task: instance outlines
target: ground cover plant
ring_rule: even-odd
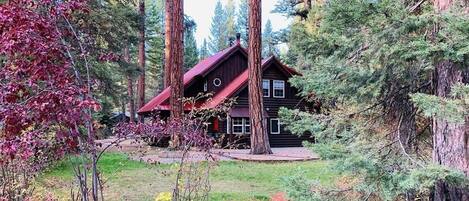
[[[294,174],[303,170],[307,173],[303,176],[310,180],[316,180],[325,185],[331,185],[337,176],[337,172],[330,171],[327,167],[328,162],[324,161],[301,162],[287,163],[261,163],[226,161],[222,161],[211,171],[210,180],[212,187],[210,194],[210,200],[269,200],[272,195],[276,193],[285,191],[283,178]],[[104,176],[105,189],[110,189],[104,191],[106,200],[154,200],[157,194],[161,192],[171,192],[176,170],[175,164],[161,164],[151,165],[136,161],[129,160],[127,155],[122,153],[109,153],[104,155],[99,164],[100,169]],[[63,161],[54,166],[40,176],[36,184],[37,190],[37,194],[44,195],[50,193],[59,198],[66,199],[69,193],[70,180],[73,176],[71,171],[71,167],[68,161]]]

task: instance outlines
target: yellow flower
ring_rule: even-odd
[[[169,192],[160,192],[162,193],[158,193],[155,199],[155,201],[171,201],[172,197],[172,194]]]

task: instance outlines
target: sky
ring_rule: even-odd
[[[215,7],[218,0],[184,0],[184,8],[185,14],[191,16],[197,24],[197,28],[195,36],[199,47],[203,42],[204,38],[208,38],[210,34],[210,28]],[[279,14],[275,13],[271,13],[275,6],[278,0],[262,0],[262,14],[263,28],[268,19],[272,21],[273,30],[276,31],[287,27],[290,21],[285,17]],[[224,6],[228,0],[220,0]],[[240,0],[234,0],[238,7]]]

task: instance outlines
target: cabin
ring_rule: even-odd
[[[250,125],[249,116],[248,89],[248,57],[247,50],[242,47],[238,39],[232,46],[209,57],[201,61],[190,70],[184,74],[184,97],[194,97],[201,93],[212,93],[213,97],[202,104],[209,108],[215,107],[227,99],[236,98],[236,102],[226,118],[220,119],[214,119],[209,122],[208,133],[216,137],[221,135],[228,136],[233,139],[242,139],[236,141],[249,144]],[[298,91],[288,83],[288,79],[293,76],[302,76],[297,71],[283,64],[276,58],[272,56],[263,60],[262,65],[263,70],[262,83],[264,100],[264,112],[267,123],[270,145],[273,147],[294,147],[301,146],[303,141],[307,140],[311,140],[310,135],[300,137],[293,135],[285,129],[279,117],[278,112],[281,107],[304,110],[307,106],[301,98],[297,96]],[[150,115],[156,112],[163,117],[169,116],[170,105],[169,104],[170,91],[168,87],[155,97],[145,105],[137,112],[142,115]]]

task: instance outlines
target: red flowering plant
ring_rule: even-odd
[[[51,162],[59,158],[68,152],[75,152],[79,150],[79,140],[82,132],[80,130],[91,122],[90,109],[99,109],[99,105],[89,95],[89,89],[79,80],[70,55],[70,49],[63,44],[62,24],[61,20],[66,16],[70,16],[73,10],[79,11],[84,2],[78,1],[63,1],[59,4],[53,1],[17,0],[11,0],[0,5],[0,151],[0,199],[13,200],[23,200],[31,196],[30,182],[36,173]]]

